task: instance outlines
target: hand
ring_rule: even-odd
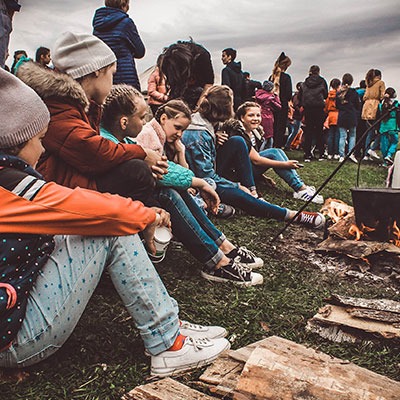
[[[286,166],[286,169],[296,169],[301,168],[298,165],[298,160],[289,160],[285,162]]]
[[[221,146],[229,139],[229,135],[226,132],[222,131],[216,131],[216,136],[217,144]]]
[[[173,144],[174,144],[174,148],[177,154],[178,153],[185,153],[185,147],[181,140],[182,139],[178,139],[176,140],[175,140]]]
[[[151,254],[155,255],[156,249],[154,242],[154,236],[156,227],[161,226],[165,226],[171,229],[170,217],[169,213],[162,209],[156,207],[152,207],[156,212],[156,219],[150,224],[142,231],[142,235],[147,249]]]
[[[204,186],[198,188],[200,194],[206,204],[208,210],[210,210],[213,214],[217,214],[219,205],[220,205],[220,199],[217,193],[208,183],[204,181]]]
[[[163,175],[165,175],[168,171],[168,166],[167,159],[165,156],[161,156],[160,154],[155,151],[149,149],[145,149],[146,155],[145,161],[150,168],[151,168],[153,176],[156,179],[161,179]]]

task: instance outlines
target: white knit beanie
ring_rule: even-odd
[[[4,149],[12,147],[28,141],[48,126],[50,115],[46,106],[36,92],[10,73],[0,68],[0,149]]]
[[[54,66],[60,71],[66,73],[75,79],[79,78],[101,69],[113,63],[117,60],[115,55],[108,45],[94,35],[88,34],[77,34],[69,32],[64,32],[61,37],[56,40],[52,53],[52,58]]]

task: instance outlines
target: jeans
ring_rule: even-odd
[[[158,199],[162,207],[170,213],[173,233],[196,259],[209,268],[214,268],[223,257],[223,252],[218,248],[225,239],[223,233],[218,230],[209,219],[205,213],[198,205],[192,197],[185,191],[180,192],[171,188],[160,188],[158,195]]]
[[[274,172],[284,180],[293,190],[297,192],[304,184],[300,177],[297,173],[295,169],[274,168]],[[278,161],[288,161],[288,157],[283,150],[275,148],[260,151],[259,156]],[[253,173],[255,177],[259,176],[265,172],[265,167],[257,166],[253,166]]]
[[[293,120],[292,129],[292,130],[288,137],[285,145],[285,149],[288,150],[290,149],[291,144],[293,140],[297,134],[301,126],[301,120]]]
[[[331,125],[329,128],[327,144],[328,148],[328,154],[331,155],[335,155],[339,154],[339,128],[335,125]]]
[[[273,148],[274,144],[274,138],[272,137],[268,137],[270,138],[264,138],[264,139],[260,147],[260,151],[266,149],[268,149]]]
[[[226,141],[223,146],[219,147],[217,153],[216,166],[217,164],[216,172],[227,179],[231,179],[234,175],[236,181],[237,180],[244,186],[248,188],[252,191],[256,187],[252,171],[252,165],[249,156],[249,151],[243,137],[239,136],[233,136]]]
[[[384,132],[380,134],[380,142],[381,150],[383,158],[389,157],[393,159],[397,149],[398,141],[399,137],[398,132],[394,131],[390,131],[388,132]]]
[[[309,159],[312,158],[311,149],[313,141],[315,141],[320,157],[324,154],[324,150],[322,134],[323,134],[323,126],[325,119],[325,113],[323,108],[315,107],[304,108],[305,125],[304,130],[305,141],[304,142],[304,157]]]
[[[346,141],[348,138],[348,149],[347,153],[350,153],[352,149],[353,149],[355,145],[356,135],[356,128],[355,126],[348,129],[347,128],[339,127],[339,153],[340,157],[344,157],[346,153],[345,149],[346,147]]]
[[[178,307],[176,301],[170,297],[157,272],[149,259],[138,235],[115,237],[64,236],[55,236],[56,247],[46,264],[38,276],[34,286],[29,295],[26,315],[15,342],[9,349],[0,353],[0,367],[24,367],[32,365],[50,356],[60,348],[71,334],[76,326],[101,278],[103,271],[107,268],[113,283],[126,308],[140,332],[145,348],[153,355],[159,354],[172,346],[179,332]]]

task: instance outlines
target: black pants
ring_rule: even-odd
[[[304,133],[305,138],[304,145],[304,158],[312,159],[311,149],[314,141],[318,150],[320,158],[324,154],[323,135],[323,126],[326,116],[323,108],[317,107],[319,108],[305,108],[304,111],[305,124]]]
[[[274,113],[274,141],[273,146],[277,148],[283,148],[286,142],[285,135],[287,126],[288,116],[288,103],[282,104],[282,108]]]
[[[157,206],[158,202],[154,198],[155,180],[149,167],[143,160],[137,159],[132,159],[121,164],[96,179],[97,189],[101,192],[107,192],[113,194],[117,194],[124,197],[128,197],[142,202],[147,206]]]

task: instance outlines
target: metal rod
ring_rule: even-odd
[[[352,150],[345,156],[342,162],[337,165],[337,166],[332,172],[325,180],[315,192],[309,200],[298,210],[296,214],[293,218],[286,222],[285,226],[272,238],[271,243],[275,242],[286,230],[294,221],[307,207],[312,201],[329,182],[336,174],[344,164],[354,152],[356,148],[366,137],[369,131],[376,127],[389,113],[396,108],[393,106],[379,118],[371,125],[367,128],[363,134],[356,143]]]

